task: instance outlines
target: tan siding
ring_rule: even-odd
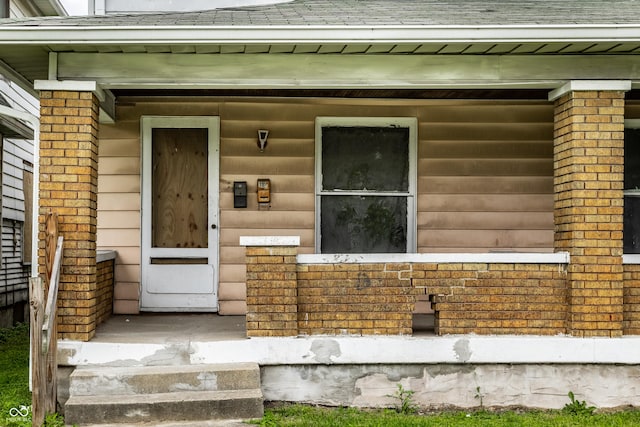
[[[499,194],[545,194],[552,198],[553,176],[534,176],[532,177],[510,176],[421,176],[418,179],[418,188],[422,189],[430,194],[490,194],[491,192]]]
[[[101,156],[110,157],[128,157],[132,156],[136,157],[140,157],[140,143],[139,138],[126,139],[117,139],[113,138],[109,139],[101,139],[99,150]]]
[[[445,105],[439,108],[431,107],[421,110],[418,173],[418,250],[425,252],[448,251],[527,250],[550,250],[553,245],[553,113],[552,106],[545,102],[506,102],[470,101],[465,105]]]
[[[116,259],[115,272],[114,313],[136,313],[138,305],[140,281],[140,145],[138,121],[123,121],[116,124],[100,124],[99,158],[98,167],[99,172],[98,185],[98,212],[97,221],[98,225],[97,244],[99,248],[114,249],[119,253]]]
[[[116,124],[101,125],[99,196],[99,246],[119,249],[118,262],[123,265],[117,275],[129,289],[139,271],[140,209],[140,159],[139,120],[142,115],[220,115],[220,141],[220,313],[236,314],[243,308],[245,272],[243,248],[239,246],[239,237],[246,235],[296,235],[301,237],[300,253],[313,253],[315,237],[314,157],[315,143],[315,120],[317,116],[388,117],[419,117],[417,218],[418,232],[417,240],[419,252],[483,252],[495,250],[548,251],[552,248],[553,217],[552,142],[552,105],[546,102],[513,101],[318,99],[262,99],[169,98],[151,101],[138,98],[119,99]],[[270,210],[258,210],[256,198],[257,178],[271,178],[272,201]],[[248,181],[248,209],[233,209],[233,181]],[[257,130],[263,128],[270,131],[268,148],[262,154],[256,146]],[[640,113],[640,107],[630,105],[627,110]]]
[[[138,158],[132,157],[112,157],[102,156],[99,165],[99,174],[108,175],[120,175],[139,174],[140,170],[140,163]]]
[[[134,175],[99,175],[98,180],[98,186],[103,193],[140,193],[140,177],[139,173]]]

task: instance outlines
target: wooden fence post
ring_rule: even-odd
[[[42,329],[44,313],[44,302],[45,302],[43,281],[41,277],[33,277],[29,279],[30,311],[31,364],[32,374],[32,426],[39,427],[44,423],[45,417],[45,397],[46,389],[43,383],[46,379],[44,369],[42,349]]]
[[[62,262],[62,238],[58,239],[58,217],[56,213],[49,212],[45,219],[45,280],[40,276],[30,278],[29,286],[31,313],[30,317],[32,386],[32,426],[39,427],[43,425],[46,414],[56,413],[57,392],[57,298],[59,275]],[[46,320],[47,341],[43,347],[43,327]]]

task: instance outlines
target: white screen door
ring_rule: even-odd
[[[153,117],[142,117],[142,267],[141,311],[217,311],[218,253],[218,209],[219,119],[215,117]]]

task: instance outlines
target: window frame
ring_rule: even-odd
[[[417,170],[418,120],[414,117],[317,117],[315,123],[315,253],[321,254],[321,200],[323,196],[389,196],[393,197],[404,196],[407,201],[407,240],[405,253],[417,253]],[[409,150],[408,191],[369,191],[359,190],[355,191],[329,190],[322,190],[322,132],[324,127],[400,127],[409,129]]]
[[[625,119],[624,124],[624,129],[640,129],[640,119]],[[636,253],[624,253],[623,256],[629,261],[633,263],[640,263],[640,254]],[[640,197],[640,190],[628,190],[623,188],[623,200],[629,197]],[[624,160],[626,160],[626,153],[624,153]],[[623,240],[625,231],[623,226]],[[624,217],[623,219],[623,225],[624,223]]]

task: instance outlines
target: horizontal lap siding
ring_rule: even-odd
[[[140,158],[139,119],[126,118],[114,124],[100,124],[98,174],[98,207],[97,222],[98,226],[97,245],[99,249],[113,249],[117,251],[117,258],[115,263],[113,296],[114,300],[113,313],[137,313],[139,305],[140,267]]]
[[[301,237],[300,253],[313,253],[315,243],[314,151],[315,143],[315,118],[321,116],[390,117],[419,117],[417,220],[419,252],[485,252],[492,249],[551,251],[553,242],[552,187],[552,106],[547,102],[505,101],[454,101],[303,99],[195,99],[151,101],[131,98],[119,100],[116,125],[102,124],[100,137],[98,238],[100,247],[117,249],[119,254],[116,270],[116,298],[122,307],[136,307],[140,276],[140,115],[211,115],[220,117],[220,313],[225,314],[243,314],[245,309],[245,281],[244,248],[239,246],[239,237],[245,235],[297,235]],[[257,178],[271,178],[272,201],[270,210],[258,210],[256,196]],[[233,181],[248,181],[248,209],[233,209]],[[258,128],[270,130],[268,147],[261,153],[256,145]]]
[[[551,105],[545,102],[519,102],[461,101],[420,109],[420,137],[418,172],[418,252],[484,252],[494,250],[551,251],[553,246],[553,113]]]

